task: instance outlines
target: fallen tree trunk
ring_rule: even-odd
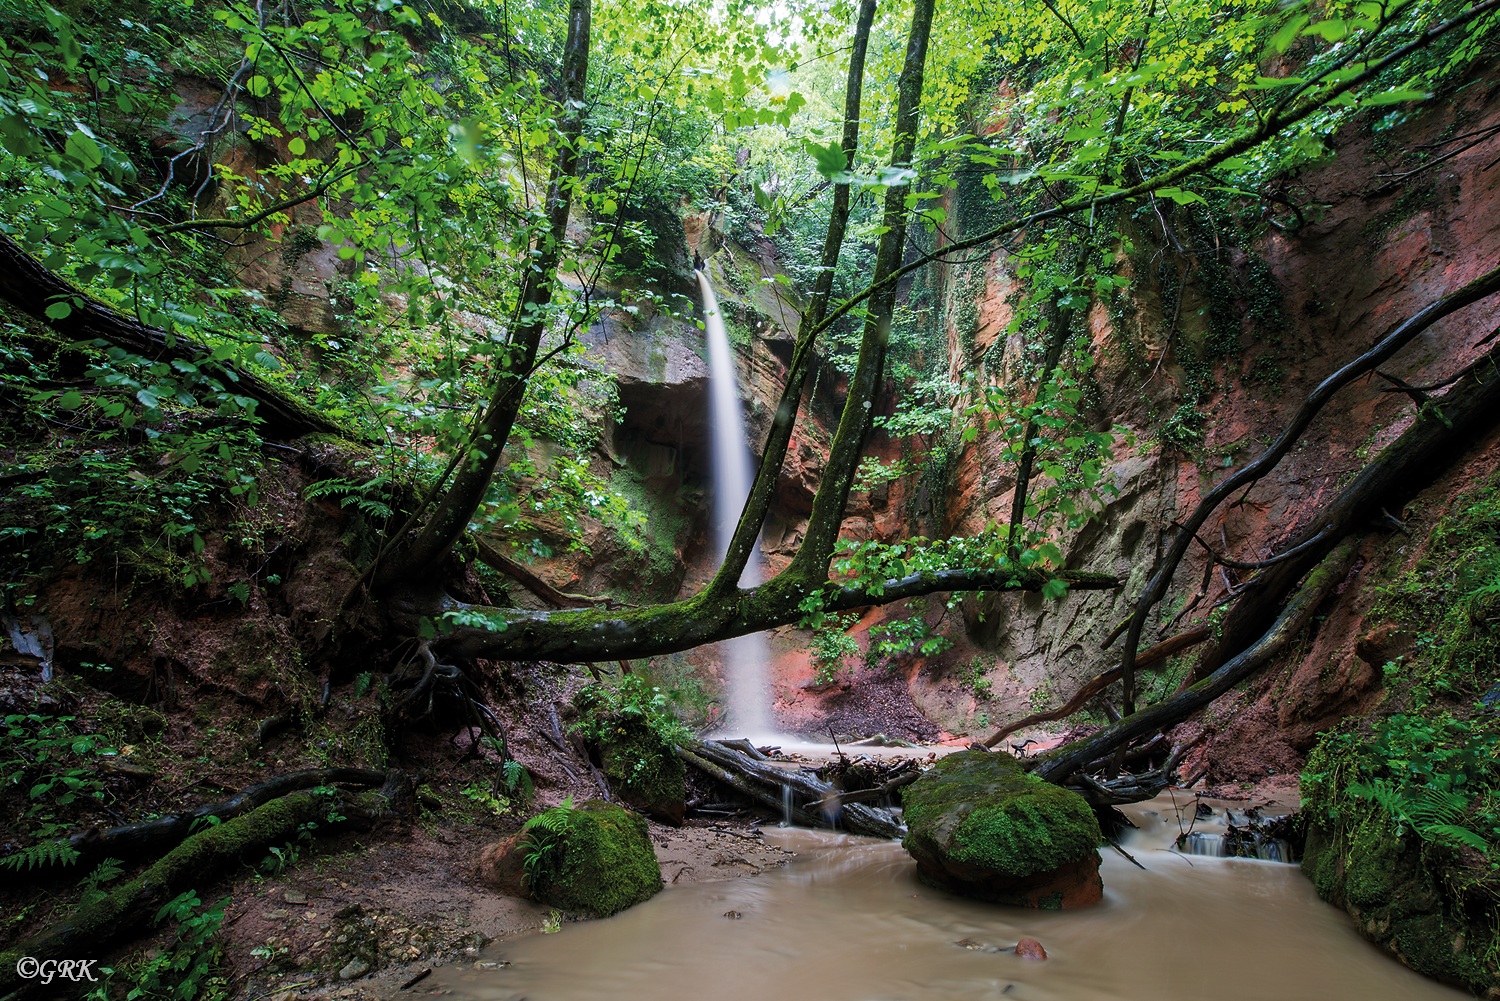
[[[20,998],[42,984],[20,980],[16,963],[25,956],[39,960],[96,957],[109,948],[147,932],[161,906],[187,889],[204,888],[230,868],[264,855],[269,847],[294,840],[305,823],[319,823],[318,833],[336,831],[346,824],[372,826],[405,810],[412,799],[411,780],[401,771],[390,771],[381,790],[357,795],[339,794],[330,796],[302,790],[271,800],[242,815],[193,834],[133,880],[94,900],[85,902],[64,920],[0,953],[0,999]]]
[[[189,836],[195,826],[216,818],[221,823],[296,791],[337,784],[363,788],[383,785],[387,778],[386,773],[378,770],[351,768],[331,768],[298,771],[275,777],[247,788],[225,800],[201,806],[193,810],[104,830],[92,829],[72,835],[66,843],[81,856],[73,865],[88,865],[107,857],[128,861],[152,854],[162,854]]]
[[[210,348],[189,338],[147,325],[91,297],[34,259],[10,238],[0,234],[0,300],[45,323],[63,335],[81,341],[100,339],[123,349],[156,360],[183,360],[208,369],[222,364],[213,362]],[[315,432],[354,438],[356,433],[327,417],[323,412],[254,375],[224,365],[224,390],[255,401],[254,411],[271,437],[292,438]],[[48,316],[47,309],[57,303],[67,303],[71,310],[61,318]]]
[[[1148,735],[1176,726],[1275,656],[1297,630],[1290,616],[1311,614],[1304,601],[1310,587],[1337,584],[1324,573],[1330,561],[1353,549],[1345,538],[1377,523],[1383,510],[1398,510],[1476,443],[1479,436],[1500,424],[1500,348],[1496,348],[1466,367],[1447,393],[1424,406],[1411,426],[1383,451],[1308,524],[1299,530],[1285,549],[1291,557],[1272,564],[1252,578],[1225,618],[1219,642],[1204,658],[1211,668],[1203,679],[1156,706],[1133,714],[1091,736],[1037,758],[1036,775],[1064,784],[1082,767]],[[1284,600],[1307,577],[1289,604]]]
[[[1408,502],[1460,459],[1487,432],[1500,425],[1500,350],[1496,348],[1466,367],[1443,396],[1431,400],[1420,410],[1411,426],[1364,467],[1357,477],[1288,541],[1284,551],[1297,553],[1258,572],[1226,614],[1215,646],[1207,650],[1195,673],[1205,677],[1262,633],[1276,616],[1284,596],[1348,533],[1386,523],[1387,512],[1400,512]]]
[[[802,770],[783,769],[711,740],[679,747],[678,752],[685,762],[758,803],[779,811],[789,807],[791,819],[804,826],[843,829],[855,834],[885,838],[900,838],[905,828],[890,810],[843,798],[847,794],[843,790]]]
[[[1284,649],[1310,621],[1318,606],[1344,578],[1353,559],[1357,542],[1349,539],[1323,560],[1260,640],[1191,688],[1130,716],[1090,736],[1038,758],[1033,773],[1048,781],[1065,785],[1084,766],[1110,754],[1141,737],[1163,731],[1183,721],[1256,672]]]
[[[1216,485],[1179,525],[1179,532],[1162,562],[1136,601],[1128,624],[1122,660],[1124,687],[1123,702],[1126,715],[1133,713],[1135,653],[1150,610],[1164,596],[1177,569],[1199,530],[1220,504],[1272,471],[1295,445],[1312,421],[1340,389],[1362,376],[1371,373],[1438,320],[1500,291],[1500,268],[1496,268],[1434,302],[1388,332],[1375,345],[1325,378],[1304,400],[1280,435],[1261,455]],[[1299,559],[1290,565],[1300,568],[1291,579],[1296,580],[1337,542],[1337,536],[1319,547],[1307,546],[1318,551],[1308,559]],[[1314,536],[1304,532],[1287,547],[1288,551],[1311,540]],[[1234,639],[1242,643],[1247,638],[1243,633]]]
[[[1123,666],[1117,666],[1098,675],[1081,687],[1076,694],[1059,708],[1029,715],[997,731],[982,742],[985,746],[993,748],[1008,736],[1027,726],[1063,719],[1078,711],[1091,699],[1100,694],[1124,675]],[[1136,667],[1147,667],[1164,660],[1209,638],[1212,631],[1206,626],[1198,626],[1164,640],[1136,657]]]

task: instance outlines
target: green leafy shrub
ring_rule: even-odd
[[[828,616],[814,631],[810,651],[815,684],[824,685],[834,682],[846,669],[850,660],[859,656],[861,651],[857,641],[847,632],[858,620],[858,614],[850,612]]]
[[[72,725],[77,721],[72,716],[56,717],[40,714],[18,714],[5,717],[0,723],[0,781],[13,788],[24,788],[27,805],[24,817],[35,826],[35,837],[50,838],[65,829],[57,811],[83,800],[103,801],[106,790],[93,765],[99,757],[116,753],[98,734],[78,734]]]
[[[127,1001],[142,999],[172,999],[176,1001],[216,1001],[230,996],[229,985],[223,976],[216,973],[223,961],[223,950],[216,937],[222,925],[229,898],[225,898],[210,906],[205,906],[193,889],[162,905],[153,922],[158,925],[169,919],[178,923],[175,938],[169,946],[126,963],[115,969],[105,969],[106,982],[88,995],[89,1001],[107,1001],[122,996]]]
[[[612,788],[633,806],[668,823],[681,824],[685,808],[686,782],[685,768],[674,747],[691,735],[671,712],[666,694],[636,675],[626,675],[615,690],[599,684],[587,686],[574,699],[581,718],[573,727],[597,748],[604,773]]]

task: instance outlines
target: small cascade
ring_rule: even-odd
[[[713,444],[714,508],[713,515],[716,555],[722,562],[754,480],[754,467],[748,445],[733,356],[717,298],[704,270],[696,272],[702,294],[710,375],[710,410]],[[762,634],[752,634],[718,643],[727,678],[728,727],[738,734],[760,739],[775,733],[770,714],[769,646]],[[753,551],[739,582],[741,587],[753,587],[763,579],[758,550]]]
[[[782,804],[783,816],[781,824],[782,827],[789,827],[793,826],[793,790],[789,784],[782,784]]]
[[[1175,842],[1176,848],[1185,854],[1221,858],[1249,858],[1279,862],[1295,862],[1295,853],[1289,840],[1282,836],[1283,817],[1265,820],[1253,813],[1237,814],[1227,809],[1221,818],[1205,806],[1197,819],[1207,821],[1220,830],[1214,831],[1190,830],[1178,836]]]
[[[1190,855],[1214,857],[1226,857],[1224,836],[1220,834],[1214,834],[1194,831],[1186,834],[1179,838],[1177,845],[1180,851]]]

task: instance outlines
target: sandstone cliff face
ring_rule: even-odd
[[[1115,573],[1129,583],[1119,593],[1070,596],[1057,605],[1032,597],[988,596],[964,602],[965,637],[983,663],[993,657],[993,700],[975,700],[942,676],[954,659],[976,656],[966,645],[912,675],[913,696],[945,726],[974,728],[979,711],[1000,722],[1059,701],[1116,660],[1100,646],[1151,571],[1174,521],[1230,470],[1255,457],[1315,384],[1420,308],[1492,268],[1500,256],[1500,179],[1491,145],[1467,150],[1387,191],[1381,186],[1403,169],[1400,152],[1500,123],[1500,88],[1480,83],[1375,139],[1364,129],[1339,136],[1339,161],[1296,178],[1287,190],[1306,215],[1302,226],[1278,205],[1277,223],[1244,248],[1222,247],[1176,220],[1141,223],[1136,242],[1150,247],[1155,274],[1142,274],[1142,254],[1132,259],[1141,293],[1123,308],[1090,310],[1098,424],[1123,424],[1138,437],[1112,468],[1119,495],[1065,549],[1073,566]],[[1497,463],[1493,440],[1474,442],[1465,461],[1403,513],[1412,536],[1377,531],[1364,542],[1362,565],[1344,586],[1342,598],[1305,649],[1234,706],[1216,708],[1207,726],[1225,738],[1205,745],[1215,779],[1243,779],[1298,767],[1315,733],[1371,701],[1387,642],[1365,636],[1374,587],[1415,560],[1418,540],[1463,483]],[[1215,515],[1202,534],[1217,549],[1236,560],[1262,559],[1347,483],[1356,469],[1404,430],[1414,413],[1410,399],[1368,379],[1343,390],[1276,471]],[[972,367],[1002,384],[1013,378],[1022,345],[1004,336],[1016,283],[1008,261],[998,253],[987,264],[975,303],[973,332],[948,330],[953,369]],[[985,433],[965,450],[952,476],[945,516],[952,532],[969,532],[1007,516],[1013,474],[999,460],[1000,441]],[[1474,357],[1500,311],[1488,301],[1438,322],[1385,369],[1416,386],[1440,382]],[[1185,562],[1146,642],[1169,636],[1206,614],[1238,582],[1232,571],[1207,570],[1201,549]],[[1195,365],[1211,364],[1214,387],[1200,406],[1202,437],[1179,418],[1175,440],[1157,430],[1190,399]]]

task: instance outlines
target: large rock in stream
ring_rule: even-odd
[[[929,885],[970,897],[1003,904],[1050,909],[1082,907],[1101,901],[1103,891],[1098,846],[1103,840],[1094,812],[1081,796],[1026,773],[1016,759],[1004,753],[965,751],[946,756],[902,793],[908,833],[902,844],[917,861],[919,878]]]

